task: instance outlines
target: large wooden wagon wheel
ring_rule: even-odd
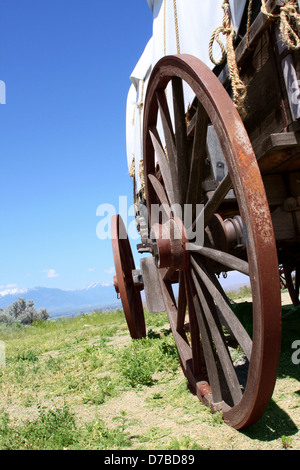
[[[281,341],[281,311],[280,288],[276,247],[267,199],[256,159],[243,124],[229,96],[212,71],[196,58],[188,55],[164,57],[155,67],[149,81],[144,109],[143,148],[147,206],[152,239],[165,306],[176,342],[184,372],[201,401],[215,410],[221,409],[225,422],[238,429],[251,425],[262,415],[273,391]],[[217,273],[233,270],[249,275],[253,297],[253,312],[249,331],[236,317],[218,279]],[[190,227],[181,223],[180,206],[204,204],[203,212],[194,216],[192,229],[203,216],[205,232],[203,247],[190,242]],[[207,133],[213,129],[223,152],[225,173],[221,179],[212,175],[212,156],[207,149]],[[186,114],[182,89],[187,87],[193,91],[197,99],[194,103],[195,114],[191,108]],[[154,207],[164,203],[163,221],[154,220]],[[171,88],[173,101],[166,99]],[[179,282],[177,299],[175,289],[175,282]],[[168,218],[168,204],[173,210]],[[240,351],[238,360],[233,356]]]
[[[122,304],[126,320],[130,334],[133,339],[140,339],[146,336],[145,320],[143,306],[140,291],[142,286],[135,284],[133,277],[133,273],[135,269],[135,265],[130,245],[124,224],[120,215],[114,215],[111,220],[111,233],[113,253],[116,275],[114,279],[115,289],[121,299]]]

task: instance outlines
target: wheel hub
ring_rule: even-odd
[[[158,268],[173,268],[183,270],[189,269],[189,252],[187,248],[187,242],[188,242],[184,226],[181,220],[177,217],[170,219],[164,224],[154,224],[151,231],[152,249],[156,264]]]
[[[234,249],[245,247],[245,228],[241,218],[238,214],[232,218],[228,218],[224,220],[222,218],[219,214],[215,213],[210,222],[207,229],[207,233],[210,243],[216,248],[227,252]]]

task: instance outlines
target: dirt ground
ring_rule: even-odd
[[[149,442],[147,442],[147,449],[156,448],[161,442],[162,446],[176,438],[179,442],[186,437],[205,449],[218,450],[277,450],[285,448],[286,444],[292,449],[300,449],[300,401],[299,397],[300,389],[298,380],[290,377],[278,377],[271,402],[264,415],[257,424],[245,431],[237,431],[224,424],[214,423],[210,412],[204,408],[195,396],[191,394],[186,398],[186,403],[178,401],[178,406],[151,406],[149,398],[153,397],[156,393],[161,396],[170,393],[170,388],[177,386],[185,380],[180,370],[178,374],[171,384],[158,381],[156,385],[146,388],[140,391],[125,391],[121,397],[110,400],[101,406],[101,416],[108,424],[112,424],[115,416],[125,412],[129,431],[137,448],[141,446],[138,436],[145,435],[149,436]],[[290,296],[286,293],[282,293],[282,305],[291,305]],[[200,412],[191,413],[187,410],[194,401]],[[241,301],[251,301],[251,299],[241,299]]]

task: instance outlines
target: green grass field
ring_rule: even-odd
[[[146,313],[147,338],[137,341],[131,341],[122,311],[95,313],[25,326],[0,324],[0,340],[5,346],[5,365],[0,366],[0,449],[160,449],[174,450],[181,449],[207,450],[212,449],[300,449],[300,406],[299,365],[293,364],[291,346],[294,340],[300,339],[300,310],[285,307],[283,318],[283,342],[277,382],[273,397],[262,419],[251,428],[243,432],[236,431],[224,424],[219,413],[212,415],[189,390],[179,364],[177,352],[165,314],[151,315]]]

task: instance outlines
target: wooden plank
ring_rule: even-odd
[[[284,129],[286,125],[286,118],[282,115],[281,108],[288,106],[287,100],[283,102],[281,94],[278,90],[279,85],[277,71],[274,64],[275,60],[272,59],[272,45],[267,37],[263,37],[261,45],[261,49],[259,50],[255,59],[257,64],[253,71],[253,63],[249,63],[245,68],[243,76],[247,78],[246,82],[247,88],[247,107],[249,111],[244,121],[244,124],[247,131],[255,153],[258,160],[262,155],[262,143],[267,139],[270,134],[281,133]]]
[[[248,56],[252,51],[259,38],[271,22],[261,11],[255,19],[250,27],[249,36],[249,48],[248,46],[246,34],[240,43],[237,47],[235,52],[238,65],[241,66]],[[267,4],[266,2],[267,11],[273,14],[278,13],[280,7],[284,4],[284,0],[268,0]]]
[[[261,156],[258,160],[259,167],[262,174],[266,174],[277,171],[282,171],[283,166],[287,166],[292,159],[297,159],[297,162],[294,162],[293,169],[295,170],[300,167],[299,152],[300,154],[300,137],[299,133],[291,132],[283,132],[281,133],[274,133],[269,135],[262,143],[260,149],[258,151]]]
[[[155,265],[155,261],[153,257],[145,257],[140,260],[144,284],[144,288],[147,306],[150,313],[157,313],[164,312],[165,308],[161,292],[160,284],[158,278],[157,268]]]

